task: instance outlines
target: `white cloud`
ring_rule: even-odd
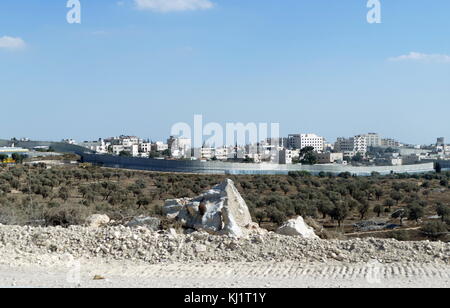
[[[138,9],[143,10],[147,10],[159,12],[187,11],[202,10],[210,9],[214,7],[214,3],[209,0],[135,0],[135,4]]]
[[[416,52],[410,52],[409,54],[391,58],[388,60],[393,61],[414,61],[425,62],[444,63],[450,63],[450,55],[438,54],[427,54]]]
[[[20,38],[11,37],[7,36],[2,36],[4,37],[0,37],[0,49],[7,49],[12,50],[23,49],[26,45],[24,41]]]

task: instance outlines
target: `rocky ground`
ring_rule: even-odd
[[[101,286],[153,286],[246,287],[353,286],[379,286],[381,281],[382,286],[420,286],[424,284],[437,287],[450,286],[450,243],[436,242],[399,242],[395,240],[371,239],[356,239],[345,241],[308,240],[271,233],[265,234],[256,234],[240,239],[197,232],[186,235],[173,232],[154,232],[144,228],[111,227],[99,228],[73,227],[67,228],[41,228],[10,226],[0,226],[0,286]],[[69,275],[80,272],[80,278],[71,280]],[[97,280],[93,280],[95,275],[100,275]]]
[[[320,262],[337,261],[353,263],[368,262],[374,259],[382,263],[403,262],[433,263],[450,264],[450,244],[441,242],[400,242],[395,240],[377,239],[354,239],[346,241],[330,240],[309,240],[270,233],[266,234],[256,234],[240,239],[224,236],[215,236],[199,232],[195,232],[188,235],[165,232],[154,232],[144,228],[111,227],[99,228],[89,228],[76,226],[68,228],[52,228],[0,226],[0,251],[14,250],[23,253],[40,254],[51,253],[55,255],[69,254],[76,258],[83,257],[87,258],[100,257],[118,260],[140,260],[152,264],[164,262],[252,262],[281,261]]]

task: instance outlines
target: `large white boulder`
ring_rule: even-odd
[[[85,224],[87,227],[98,228],[102,226],[106,225],[110,222],[110,218],[106,215],[96,214],[89,216],[86,220]]]
[[[283,235],[292,236],[299,236],[306,239],[319,239],[319,237],[315,234],[314,229],[306,224],[301,216],[300,216],[295,219],[293,219],[289,220],[280,227],[277,229],[276,233]]]
[[[239,237],[245,236],[249,232],[255,228],[248,208],[244,200],[236,188],[232,180],[228,179],[223,182],[195,198],[191,199],[188,198],[167,200],[163,209],[166,216],[170,218],[175,218],[182,222],[185,227],[201,231],[205,231],[211,234],[224,235]]]

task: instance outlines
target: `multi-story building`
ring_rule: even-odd
[[[203,159],[210,160],[215,156],[215,152],[214,148],[206,147],[202,147],[200,150],[200,158]]]
[[[136,157],[134,156],[139,156],[139,147],[137,144],[133,144],[133,145],[126,146],[122,145],[112,145],[112,151],[114,155],[119,155],[123,152],[129,153],[131,156]]]
[[[175,158],[186,158],[191,157],[191,148],[192,140],[189,138],[176,138],[172,136],[167,140],[168,148],[170,149],[172,157]]]
[[[145,143],[140,143],[139,146],[139,152],[142,153],[150,153],[152,150],[152,144],[148,142],[143,142]]]
[[[121,144],[125,146],[125,147],[129,147],[133,145],[138,145],[143,142],[142,140],[137,137],[131,136],[127,137],[121,136]]]
[[[166,144],[160,141],[153,143],[152,144],[152,151],[161,152],[162,152],[168,149],[169,148],[168,144]]]
[[[306,147],[313,147],[315,152],[323,152],[324,150],[325,138],[317,135],[315,134],[292,134],[288,136],[288,147],[291,149],[302,149]]]
[[[231,150],[227,147],[221,147],[219,148],[215,148],[214,150],[214,154],[213,159],[214,157],[218,160],[223,160],[223,161],[228,159],[231,152]]]
[[[342,163],[344,159],[344,154],[342,153],[334,153],[329,152],[325,153],[320,153],[316,154],[317,160],[318,160],[318,164],[325,164]]]
[[[363,155],[367,154],[367,146],[366,137],[362,135],[359,135],[354,137],[348,138],[338,138],[335,144],[335,151],[344,153],[345,156],[349,156],[351,157],[359,153]]]
[[[360,135],[353,137],[354,143],[354,151],[361,154],[365,155],[367,152],[367,141],[365,136]]]
[[[143,140],[135,136],[126,136],[122,135],[118,137],[114,137],[106,139],[105,142],[109,143],[113,145],[123,145],[126,147],[133,145],[138,145],[141,143],[143,143]]]
[[[381,140],[381,146],[386,147],[399,147],[401,146],[400,142],[397,141],[393,139],[387,138]]]
[[[350,152],[354,151],[354,142],[353,138],[338,137],[335,143],[334,150],[337,152]]]
[[[292,164],[293,155],[291,150],[287,149],[282,149],[284,150],[279,151],[279,159],[278,163],[281,164]]]
[[[118,155],[122,152],[124,151],[124,146],[122,145],[111,145],[112,151],[112,152],[114,155]]]
[[[380,147],[381,145],[381,138],[379,134],[375,133],[370,133],[363,135],[366,139],[367,148],[368,147]]]

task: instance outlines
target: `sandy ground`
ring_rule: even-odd
[[[353,287],[374,288],[419,287],[446,288],[450,287],[450,266],[434,264],[381,264],[377,263],[361,264],[346,264],[342,263],[328,264],[303,264],[291,262],[271,263],[253,263],[167,264],[151,265],[136,261],[106,261],[102,259],[63,262],[59,261],[54,264],[35,265],[27,264],[17,265],[0,264],[0,287],[12,288],[23,287],[106,288],[111,287],[128,288],[126,287],[177,288],[191,287],[198,288],[266,288],[279,287],[283,288],[332,287],[344,288]],[[94,280],[96,274],[104,279]]]

